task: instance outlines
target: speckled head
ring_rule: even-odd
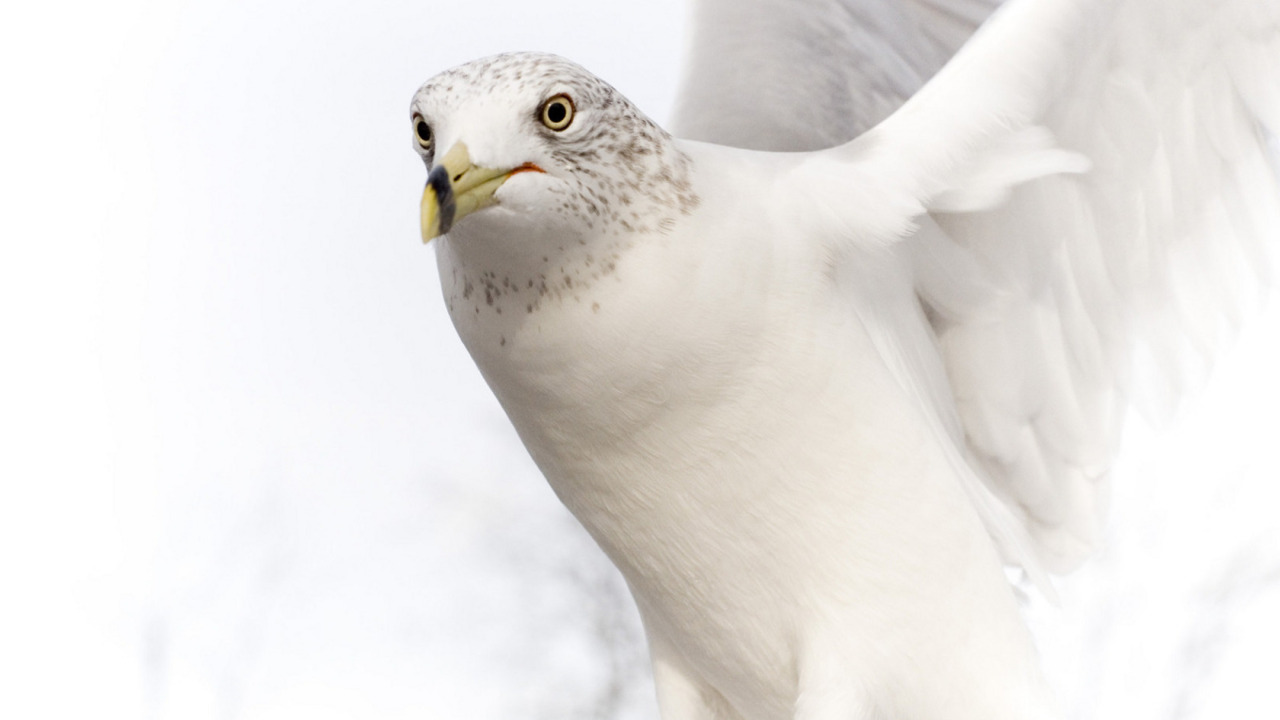
[[[666,231],[679,215],[689,213],[698,201],[690,186],[688,160],[674,145],[672,138],[612,87],[574,63],[547,53],[509,53],[474,61],[434,76],[417,91],[410,106],[415,147],[430,171],[423,203],[423,239],[446,233],[453,242],[467,242],[469,237],[503,235],[517,241],[522,234],[573,236],[574,241],[589,237]]]

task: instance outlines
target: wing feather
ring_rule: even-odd
[[[851,143],[816,156],[809,165],[829,179],[833,157],[847,164],[846,182],[832,184],[822,202],[865,215],[877,208],[925,208],[933,221],[903,244],[914,246],[914,283],[947,375],[968,458],[986,485],[1020,519],[1041,564],[1057,572],[1071,570],[1096,546],[1101,530],[1108,478],[1126,408],[1133,401],[1157,416],[1168,412],[1181,389],[1205,373],[1215,349],[1237,327],[1240,308],[1254,300],[1270,266],[1268,250],[1280,234],[1280,189],[1271,140],[1280,123],[1280,4],[1266,0],[1010,0],[943,70],[895,114]],[[966,260],[951,265],[983,277],[979,299],[947,288],[957,283],[937,270],[939,252]],[[871,236],[897,225],[882,218],[862,219]],[[919,341],[898,330],[898,346]]]
[[[1130,403],[1157,417],[1168,412],[1180,389],[1206,371],[1215,349],[1234,329],[1273,268],[1267,242],[1280,236],[1280,201],[1274,140],[1280,117],[1280,4],[1269,0],[1010,0],[975,33],[1000,3],[995,0],[696,0],[692,41],[673,128],[683,137],[763,150],[818,150],[797,171],[819,219],[815,234],[841,237],[854,262],[852,300],[889,364],[955,445],[957,473],[1008,558],[1038,575],[1038,565],[1060,572],[1072,569],[1095,547],[1101,532],[1110,469]]]

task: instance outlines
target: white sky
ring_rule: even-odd
[[[589,546],[542,482],[457,339],[440,303],[433,253],[418,241],[417,204],[424,172],[410,146],[407,101],[423,79],[458,62],[509,49],[549,50],[573,58],[615,85],[661,122],[669,113],[679,66],[684,8],[680,2],[135,2],[11,7],[0,30],[0,63],[7,108],[0,119],[3,260],[0,264],[0,320],[6,344],[0,363],[0,569],[0,714],[7,717],[312,718],[333,716],[508,718],[518,709],[600,684],[583,601],[600,578]],[[1137,431],[1117,473],[1112,548],[1084,573],[1063,583],[1066,609],[1035,612],[1049,665],[1069,707],[1092,718],[1170,718],[1181,686],[1181,657],[1208,659],[1221,638],[1221,656],[1185,717],[1276,717],[1280,707],[1273,679],[1280,668],[1280,594],[1217,581],[1275,572],[1280,560],[1280,381],[1280,311],[1255,320],[1210,385],[1163,435]]]

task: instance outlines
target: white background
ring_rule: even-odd
[[[457,339],[442,309],[433,252],[418,241],[417,205],[425,171],[411,149],[407,101],[426,77],[465,60],[505,50],[548,50],[573,58],[612,83],[660,122],[669,115],[682,54],[684,7],[675,0],[639,2],[134,2],[9,7],[0,30],[0,191],[0,423],[0,716],[126,718],[476,718],[655,717],[632,618],[615,577],[546,488]],[[1280,714],[1280,380],[1280,311],[1254,316],[1207,386],[1159,433],[1136,424],[1116,475],[1111,545],[1089,568],[1062,582],[1063,608],[1034,603],[1033,619],[1070,718],[1273,718]]]

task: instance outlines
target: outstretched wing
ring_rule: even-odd
[[[891,114],[947,61],[1001,0],[693,0],[692,7],[693,31],[686,54],[685,69],[671,130],[679,137],[759,150],[793,151],[829,148],[851,139]]]
[[[925,87],[889,118],[850,143],[814,156],[801,167],[829,194],[820,199],[868,263],[888,249],[901,260],[915,291],[913,313],[861,289],[860,308],[887,307],[870,321],[884,335],[881,349],[956,440],[972,482],[981,482],[1018,516],[1042,564],[1058,573],[1074,568],[1097,543],[1107,479],[1126,407],[1137,400],[1164,407],[1183,381],[1205,367],[1211,351],[1233,329],[1239,309],[1258,288],[1280,230],[1280,196],[1273,139],[1280,126],[1280,4],[1270,0],[1010,0]]]

